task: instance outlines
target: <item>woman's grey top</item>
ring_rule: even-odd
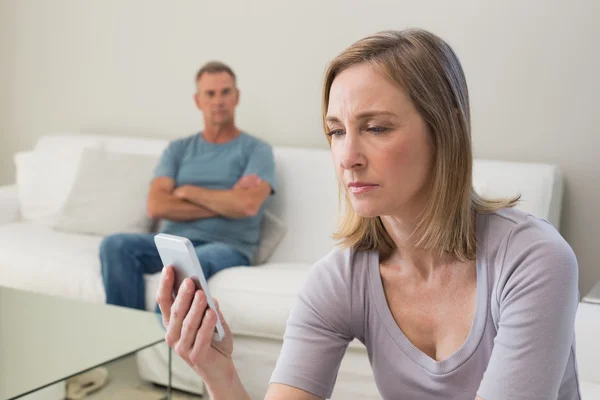
[[[288,319],[282,351],[270,381],[299,388],[323,398],[331,397],[341,360],[350,341],[356,338],[365,344],[380,394],[385,399],[474,399],[477,395],[486,400],[529,399],[580,400],[575,354],[574,322],[578,301],[578,271],[576,258],[570,246],[549,223],[514,209],[505,209],[494,213],[477,215],[477,290],[476,311],[470,331],[464,344],[448,358],[439,362],[432,359],[413,345],[397,325],[388,306],[379,271],[378,253],[334,250],[314,265],[298,296]]]

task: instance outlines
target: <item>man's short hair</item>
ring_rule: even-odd
[[[233,79],[236,83],[236,75],[230,67],[224,63],[219,61],[210,61],[201,67],[198,71],[196,75],[196,82],[198,82],[204,73],[218,73],[225,72],[229,74]]]

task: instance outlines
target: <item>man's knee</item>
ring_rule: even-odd
[[[101,257],[107,257],[116,253],[127,249],[129,241],[128,238],[129,235],[125,234],[114,234],[105,237],[102,241],[100,245],[100,253]]]
[[[218,272],[224,269],[237,266],[248,265],[249,263],[247,258],[243,255],[229,246],[221,243],[211,243],[196,249],[196,252],[202,267],[204,273],[207,279]]]
[[[129,235],[125,234],[115,234],[104,237],[100,245],[100,251],[101,271],[104,279],[115,279],[116,276],[121,276],[123,272],[122,270],[125,263],[129,264],[128,257],[132,254],[131,241]]]

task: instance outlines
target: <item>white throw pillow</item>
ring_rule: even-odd
[[[62,208],[75,178],[75,172],[81,157],[81,153],[30,151],[17,153],[14,157],[16,169],[16,182],[20,205],[21,215],[24,221],[50,226],[54,224],[61,208]]]
[[[273,253],[275,249],[284,237],[287,232],[287,228],[282,220],[281,220],[269,212],[265,212],[263,219],[261,231],[261,235],[256,255],[255,256],[255,265],[264,264]]]
[[[113,152],[98,148],[85,148],[74,184],[55,224],[55,229],[63,231],[89,234],[104,235],[120,232],[148,232],[151,226],[152,220],[147,217],[146,210],[147,195],[153,175],[153,171],[159,159],[159,155],[147,155]]]

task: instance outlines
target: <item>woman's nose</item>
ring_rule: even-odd
[[[364,156],[361,151],[360,140],[352,135],[347,133],[343,140],[344,142],[342,146],[342,155],[340,159],[341,165],[344,169],[349,170],[354,170],[363,167],[365,163]]]

